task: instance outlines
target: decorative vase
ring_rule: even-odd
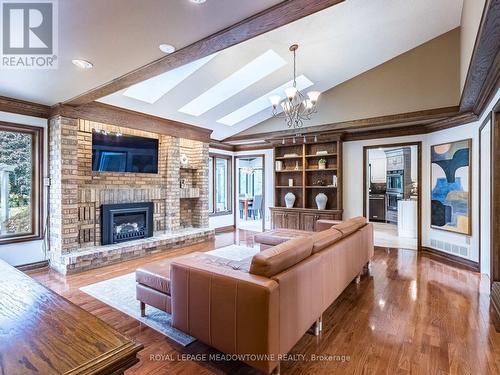
[[[288,192],[285,196],[285,200],[286,208],[293,208],[294,203],[296,198],[294,194],[292,192]]]
[[[323,210],[326,208],[327,200],[328,200],[327,196],[323,193],[319,193],[315,198],[316,203],[319,210]]]

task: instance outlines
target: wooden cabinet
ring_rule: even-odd
[[[275,211],[277,212],[272,212],[271,218],[272,222],[272,228],[275,229],[279,229],[286,228],[285,216],[285,212],[283,211]]]
[[[315,223],[317,219],[318,215],[314,213],[303,213],[302,216],[302,229],[305,230],[310,231],[314,231],[315,229]]]
[[[342,210],[325,210],[305,209],[273,207],[274,208],[270,208],[271,212],[272,226],[273,229],[297,229],[311,231],[315,231],[316,221],[320,219],[331,220],[342,220]]]
[[[300,214],[297,212],[287,212],[285,213],[286,221],[286,228],[291,229],[301,229],[300,224]]]
[[[272,225],[273,229],[300,229],[300,214],[297,212],[288,212],[285,210],[272,211]]]

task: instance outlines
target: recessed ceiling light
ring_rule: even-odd
[[[172,53],[176,50],[175,47],[169,44],[161,44],[159,47],[161,51],[168,54]]]
[[[190,0],[191,2],[197,4],[201,4],[206,2],[206,0]]]
[[[85,60],[79,59],[73,59],[72,62],[74,65],[81,69],[89,69],[93,68],[93,64],[90,62]]]

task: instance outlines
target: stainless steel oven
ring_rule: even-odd
[[[387,187],[386,191],[388,192],[399,193],[403,193],[404,189],[404,170],[395,170],[393,171],[387,171],[387,175],[386,179]]]

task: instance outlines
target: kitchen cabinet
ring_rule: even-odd
[[[369,199],[369,221],[386,221],[386,203],[385,194],[370,194]]]

